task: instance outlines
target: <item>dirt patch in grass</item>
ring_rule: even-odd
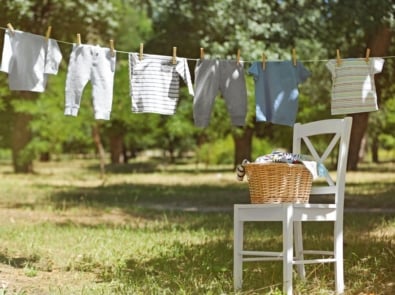
[[[130,216],[129,216],[120,210],[114,209],[108,212],[102,211],[85,209],[87,210],[78,209],[78,212],[67,211],[53,212],[35,210],[8,208],[0,208],[0,223],[14,223],[23,224],[30,223],[28,224],[45,222],[56,223],[63,223],[70,222],[75,224],[94,225],[117,225],[128,224],[131,220]]]
[[[40,271],[35,271],[34,276],[28,274],[26,269],[22,268],[16,268],[9,265],[3,264],[0,263],[0,293],[3,294],[2,291],[6,294],[19,294],[40,295],[53,294],[58,286],[64,290],[63,286],[73,286],[73,292],[81,290],[88,285],[94,284],[96,279],[94,274],[82,272],[73,272],[57,271],[55,270],[50,272]]]
[[[100,282],[95,273],[88,272],[68,271],[64,269],[51,269],[45,272],[45,267],[39,267],[35,269],[24,268],[23,257],[12,257],[11,259],[5,258],[0,260],[0,294],[27,294],[31,295],[60,294],[82,294],[81,291],[89,286],[93,287]],[[90,225],[106,224],[115,226],[130,223],[130,217],[119,210],[113,210],[109,212],[95,212],[87,210],[86,212],[79,211],[74,213],[69,211],[65,212],[54,212],[31,210],[25,210],[10,208],[0,208],[0,223],[5,224],[9,223],[16,224],[27,224],[48,222],[53,223],[68,223]]]

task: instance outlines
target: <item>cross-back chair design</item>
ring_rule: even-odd
[[[266,204],[234,204],[234,290],[242,289],[243,262],[254,261],[283,261],[283,292],[288,295],[292,294],[292,273],[294,264],[301,279],[305,278],[305,264],[320,263],[334,263],[336,294],[344,293],[343,248],[343,221],[345,181],[352,118],[348,117],[342,119],[329,119],[302,124],[298,123],[294,125],[293,138],[293,153],[301,154],[303,145],[308,149],[302,154],[310,154],[317,163],[325,164],[326,159],[331,159],[330,155],[335,154],[337,161],[337,170],[327,174],[324,185],[317,186],[313,183],[311,195],[329,195],[333,196],[333,202],[327,204],[305,203],[300,204],[292,203]],[[244,222],[265,222],[267,221],[277,221],[282,222],[282,235],[283,250],[277,252],[269,251],[244,249]],[[307,221],[332,221],[334,225],[333,250],[329,251],[313,250],[307,250],[303,249],[302,230],[302,223]],[[313,137],[322,136],[330,137],[331,133],[333,135],[323,152],[315,147]]]

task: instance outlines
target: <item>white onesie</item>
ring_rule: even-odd
[[[0,70],[9,74],[8,79],[10,90],[44,92],[47,84],[47,74],[57,74],[59,65],[62,59],[62,55],[56,41],[52,39],[45,40],[45,37],[38,35],[15,30],[12,32],[6,29],[4,40],[2,59]]]
[[[73,116],[77,116],[80,106],[83,90],[88,81],[91,81],[94,112],[95,119],[109,120],[112,107],[114,78],[116,59],[116,54],[112,55],[110,48],[103,48],[99,46],[87,45],[80,45],[74,44],[70,57],[66,79],[65,96],[65,115]]]
[[[157,55],[144,55],[144,59],[140,61],[137,53],[129,53],[130,81],[132,105],[132,112],[137,113],[154,113],[166,115],[174,115],[179,97],[179,76],[187,84],[190,96],[194,94],[191,78],[187,61],[185,58],[177,58],[175,66],[172,63],[172,57]]]

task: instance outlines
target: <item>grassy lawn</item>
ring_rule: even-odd
[[[96,160],[82,160],[71,159],[48,163],[35,163],[36,173],[32,175],[16,175],[8,163],[0,163],[0,294],[233,294],[233,204],[249,202],[247,182],[239,183],[228,167],[207,167],[192,165],[180,165],[174,166],[151,162],[147,163],[132,162],[122,166],[108,166],[105,178],[101,180]],[[349,172],[347,178],[345,225],[345,278],[347,294],[395,294],[395,164],[386,163],[378,166],[363,164],[360,172]],[[280,294],[282,273],[281,263],[246,263],[243,294]],[[307,267],[308,282],[295,281],[295,294],[333,294],[333,274],[331,265]],[[281,224],[247,225],[248,242],[252,245],[266,244],[278,249],[281,241]],[[322,223],[318,225],[307,224],[308,245],[329,245],[330,224]]]

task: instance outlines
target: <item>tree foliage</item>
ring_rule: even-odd
[[[370,0],[359,6],[352,0],[332,0],[324,1],[302,0],[283,1],[241,0],[191,0],[81,0],[69,1],[53,0],[37,1],[33,0],[19,1],[6,0],[2,2],[4,23],[11,22],[15,28],[44,35],[48,25],[52,25],[52,38],[73,43],[76,33],[81,33],[82,42],[108,46],[108,40],[113,39],[118,50],[115,80],[113,108],[110,121],[99,123],[106,149],[134,152],[150,148],[166,150],[171,160],[189,150],[198,150],[205,145],[221,140],[228,145],[230,135],[236,138],[253,130],[253,137],[270,142],[261,146],[290,147],[291,127],[255,122],[254,94],[252,78],[247,77],[249,107],[246,128],[232,128],[224,102],[219,95],[216,100],[208,128],[201,129],[193,127],[192,98],[182,89],[176,115],[132,114],[129,87],[128,51],[137,51],[140,43],[144,43],[144,51],[148,53],[170,55],[172,46],[177,46],[177,56],[189,57],[189,66],[193,77],[195,61],[199,56],[199,48],[203,46],[207,58],[234,59],[239,48],[246,70],[252,61],[259,60],[263,52],[269,60],[291,60],[291,49],[296,48],[297,56],[312,73],[311,77],[300,86],[298,121],[303,122],[330,117],[330,96],[331,78],[325,66],[325,60],[335,57],[336,49],[340,49],[343,58],[364,56],[366,48],[377,42],[378,31],[389,30],[390,35],[394,30],[394,3],[384,0]],[[59,75],[51,76],[47,91],[35,99],[26,100],[20,93],[7,91],[5,74],[0,76],[0,111],[5,124],[1,126],[0,147],[10,146],[10,124],[18,113],[26,113],[33,117],[29,125],[32,135],[26,154],[33,157],[39,153],[83,152],[93,149],[91,127],[94,123],[89,84],[85,90],[78,118],[63,117],[65,75],[71,45],[66,43],[60,43],[64,58]],[[395,73],[392,59],[387,59],[382,73],[377,78],[381,111],[371,115],[368,133],[372,142],[377,137],[382,147],[389,148],[393,145],[395,87],[392,86]],[[383,45],[389,54],[395,52],[392,42]]]

